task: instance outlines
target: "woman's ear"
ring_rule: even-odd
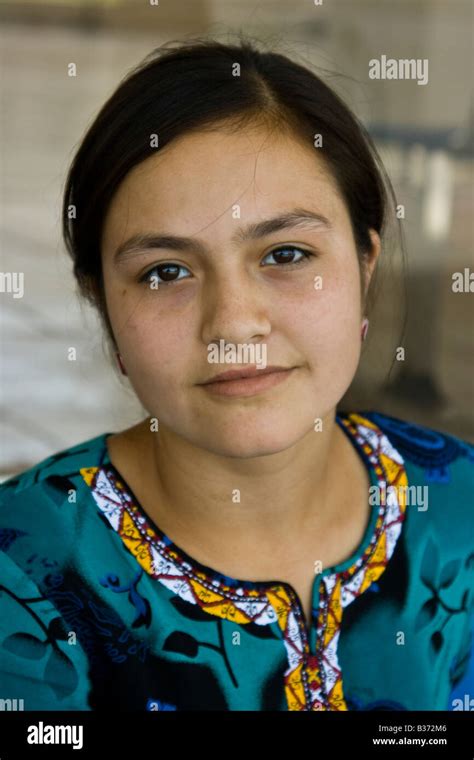
[[[364,285],[363,301],[365,301],[369,287],[381,250],[381,240],[379,235],[372,227],[369,231],[371,242],[371,248],[365,252],[364,257],[363,277]]]

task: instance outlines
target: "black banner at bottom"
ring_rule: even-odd
[[[166,711],[153,713],[112,711],[108,712],[20,712],[0,712],[0,760],[16,760],[31,756],[55,758],[80,757],[92,758],[104,750],[122,758],[152,751],[157,758],[171,748],[176,755],[187,750],[189,758],[207,751],[211,755],[233,753],[249,755],[262,751],[268,757],[271,752],[312,755],[331,753],[338,758],[363,753],[375,757],[411,757],[430,758],[445,757],[470,760],[474,759],[474,716],[472,712],[427,712],[375,712],[268,712]]]

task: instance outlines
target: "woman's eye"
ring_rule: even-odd
[[[189,271],[186,267],[173,263],[164,263],[155,266],[149,270],[140,278],[140,282],[145,282],[149,284],[151,283],[151,276],[153,275],[158,285],[164,285],[178,281],[182,279],[186,279],[186,277],[177,277],[181,269]]]
[[[186,267],[172,262],[166,262],[155,266],[140,277],[140,282],[145,282],[149,285],[151,284],[153,275],[158,285],[166,285],[188,278],[187,276],[179,276],[180,271],[185,271],[189,272]],[[283,246],[266,254],[265,259],[272,255],[277,260],[271,266],[290,265],[295,265],[303,263],[307,260],[316,255],[295,246]],[[295,253],[300,254],[300,258],[295,258]]]
[[[313,256],[314,254],[294,246],[282,246],[281,248],[275,249],[268,254],[265,259],[269,256],[273,256],[276,257],[276,265],[289,265],[302,263]],[[295,251],[301,254],[301,258],[294,259],[294,253]]]

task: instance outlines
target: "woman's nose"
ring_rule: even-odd
[[[203,295],[202,341],[207,345],[223,339],[228,343],[241,344],[258,338],[260,340],[271,332],[271,327],[268,309],[268,304],[258,285],[251,282],[249,278],[245,276],[234,278],[221,278],[213,282],[209,292]]]

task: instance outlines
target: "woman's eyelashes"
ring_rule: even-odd
[[[153,281],[161,285],[166,285],[179,280],[172,276],[178,271],[187,269],[184,266],[170,262],[167,262],[162,264],[156,265],[139,278],[139,282],[146,282],[149,286]],[[155,275],[151,277],[155,272],[161,272],[161,274]]]
[[[293,264],[300,264],[315,256],[315,254],[295,246],[282,246],[275,249],[268,253],[264,258],[264,259],[270,256],[279,256],[283,254],[288,251],[297,251],[302,254],[302,258],[295,260],[297,261],[291,260],[289,261],[287,258],[282,261],[277,262],[278,265],[282,264],[286,266]]]
[[[289,246],[285,245],[277,248],[271,251],[264,257],[263,261],[269,257],[277,257],[276,262],[264,265],[276,268],[287,268],[293,266],[298,266],[305,263],[310,259],[315,257],[316,254],[295,246]],[[169,285],[190,277],[175,277],[182,270],[190,271],[185,266],[172,262],[164,262],[153,267],[145,273],[139,279],[140,283],[145,283],[149,285],[153,282],[160,285]],[[287,252],[296,252],[302,255],[294,261],[294,254],[290,253],[290,259]]]

